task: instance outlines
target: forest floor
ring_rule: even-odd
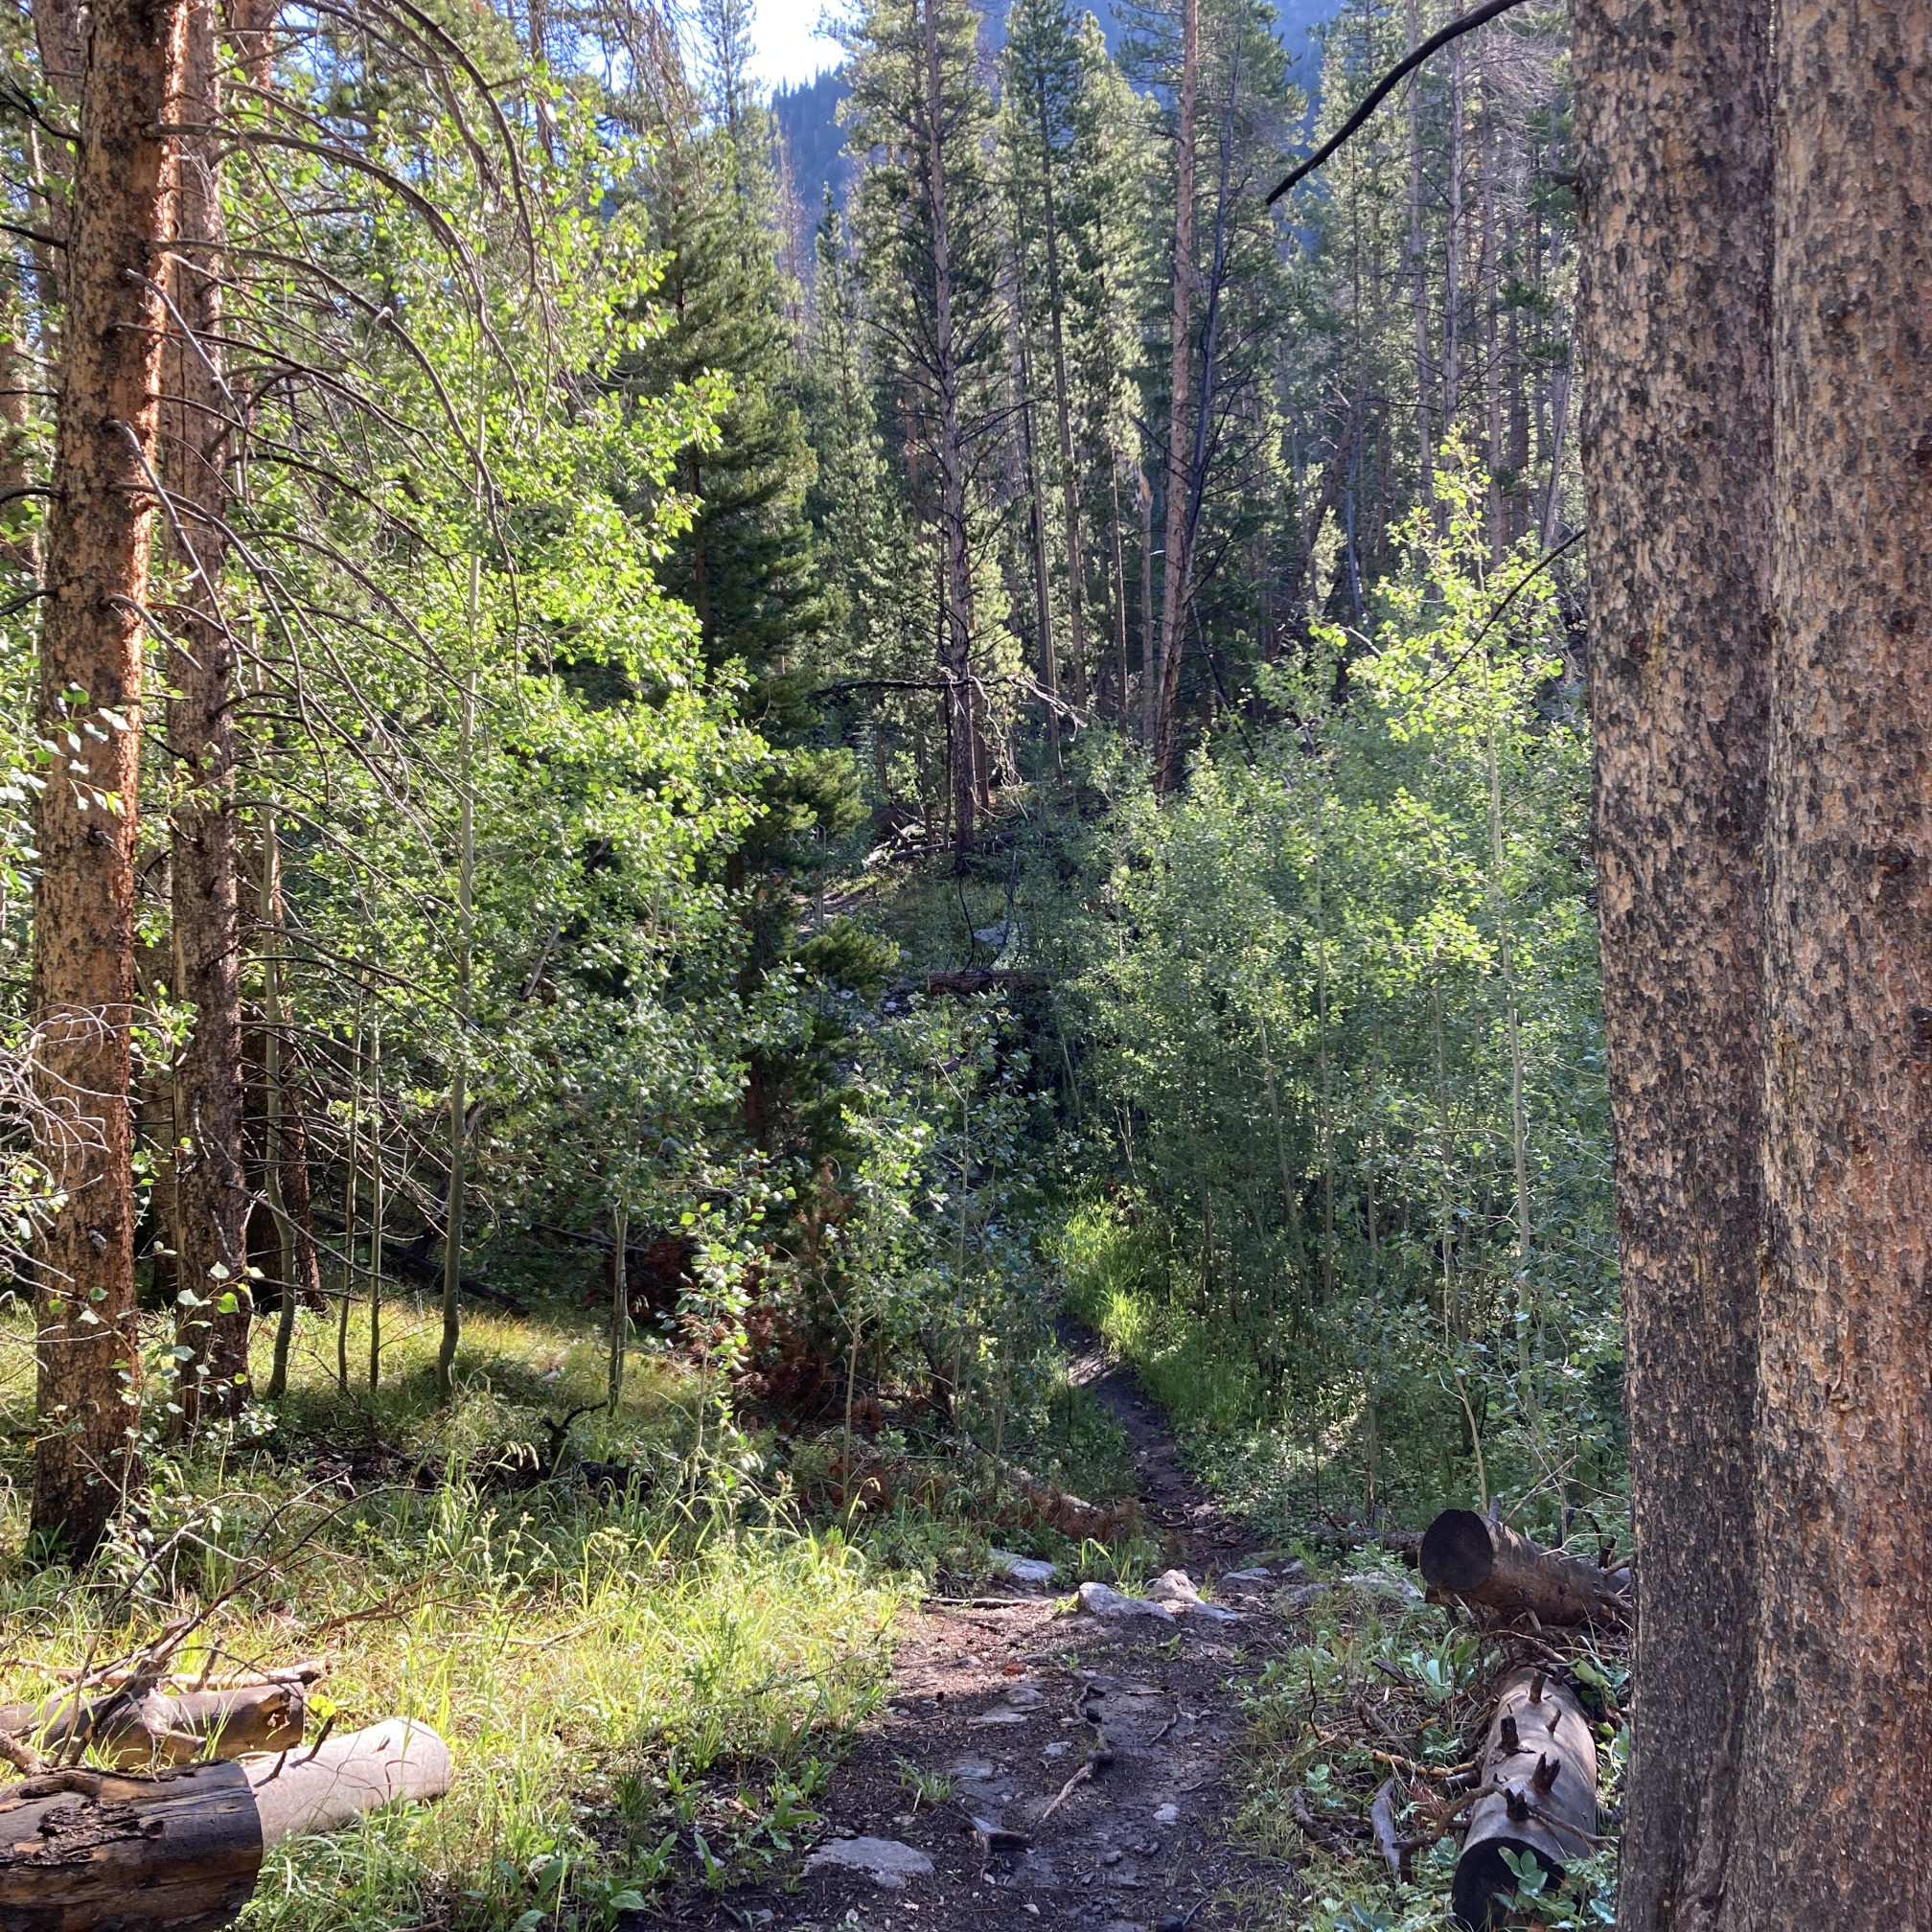
[[[1279,1922],[1282,1898],[1301,1893],[1290,1863],[1244,1851],[1237,1832],[1244,1689],[1284,1646],[1287,1598],[1261,1580],[1214,1584],[1266,1561],[1184,1470],[1166,1421],[1087,1331],[1066,1325],[1071,1380],[1113,1414],[1131,1438],[1139,1502],[1166,1557],[1234,1618],[1069,1615],[1066,1599],[1001,1589],[982,1598],[928,1598],[903,1614],[887,1699],[829,1782],[815,1852],[756,1889],[678,1892],[629,1921],[639,1927],[762,1926],[791,1932],[846,1924],[963,1932],[1082,1925],[1120,1932],[1170,1932]]]

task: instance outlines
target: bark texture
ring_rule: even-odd
[[[1708,1926],[1722,1897],[1734,1819],[1739,1712],[1749,1673],[1760,1123],[1760,846],[1768,697],[1770,124],[1766,0],[1583,0],[1575,18],[1583,235],[1583,438],[1590,540],[1594,822],[1625,1322],[1640,1654],[1619,1911],[1625,1932]]]
[[[227,476],[233,405],[224,380],[221,327],[226,235],[219,196],[218,141],[209,133],[184,139],[172,293],[175,309],[194,340],[173,336],[168,354],[167,481],[176,499],[178,563],[188,571],[170,658],[169,743],[178,761],[171,845],[177,992],[196,1011],[177,1074],[176,1138],[181,1147],[175,1232],[180,1284],[200,1302],[180,1309],[178,1340],[196,1353],[183,1367],[179,1399],[186,1423],[235,1414],[249,1397],[248,1345],[253,1310],[245,1271],[249,1200],[244,1159],[245,1077],[243,1069],[233,705],[237,688],[237,649],[219,599],[230,501]],[[213,126],[220,114],[218,19],[215,0],[190,0],[183,117],[188,126]]]
[[[1931,1924],[1932,1708],[1925,1590],[1932,1574],[1932,10],[1872,0],[1782,0],[1777,17],[1775,647],[1766,838],[1765,1241],[1760,1363],[1758,1659],[1739,1806],[1741,1831],[1722,1923],[1737,1932],[1801,1927],[1863,1932]]]
[[[157,288],[173,220],[175,145],[153,129],[177,119],[185,42],[186,0],[97,0],[86,57],[68,263],[69,306],[47,556],[38,710],[40,733],[61,747],[40,799],[36,835],[44,869],[35,908],[33,1009],[40,1033],[35,1078],[46,1110],[37,1148],[66,1196],[36,1254],[37,1397],[33,1522],[79,1554],[96,1547],[131,1468],[130,1427],[138,1380],[129,1095],[138,754],[143,691],[143,634],[165,309]]]
[[[12,1932],[148,1932],[158,1925],[172,1932],[204,1932],[232,1923],[251,1896],[264,1849],[259,1809],[242,1765],[220,1762],[194,1766],[152,1780],[68,1769],[0,1788],[0,1923]]]

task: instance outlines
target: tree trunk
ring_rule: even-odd
[[[1802,1927],[1861,1932],[1932,1924],[1932,1871],[1924,1847],[1932,1741],[1924,1594],[1932,1574],[1932,350],[1924,308],[1932,278],[1932,11],[1835,0],[1782,0],[1776,13],[1775,355],[1772,704],[1765,846],[1764,1240],[1759,1362],[1757,1660],[1723,1926],[1759,1932]]]
[[[1767,705],[1770,128],[1764,25],[1760,0],[1589,0],[1577,10],[1576,51],[1583,223],[1580,336],[1589,383],[1582,412],[1589,518],[1595,840],[1625,1328],[1640,1644],[1619,1916],[1625,1932],[1709,1925],[1724,1887],[1752,1618],[1752,1437],[1758,1298],[1760,905],[1759,876]]]
[[[1139,563],[1141,673],[1141,731],[1143,745],[1151,749],[1156,736],[1158,636],[1152,587],[1152,489],[1144,470],[1138,467],[1134,471],[1139,528]]]
[[[1029,319],[1024,278],[1024,242],[1016,242],[1014,325],[1023,463],[1029,507],[1029,534],[1033,550],[1035,616],[1039,632],[1039,675],[1046,696],[1046,716],[1048,740],[1056,774],[1063,770],[1059,708],[1059,669],[1052,623],[1046,506],[1041,486],[1034,422],[1034,389],[1028,334]]]
[[[1358,387],[1338,441],[1323,471],[1316,494],[1300,535],[1299,550],[1289,571],[1284,597],[1283,623],[1300,632],[1306,629],[1310,576],[1322,529],[1336,502],[1354,457],[1367,391]]]
[[[417,1722],[392,1720],[322,1741],[298,1755],[283,1752],[236,1762],[199,1764],[151,1779],[63,1768],[0,1789],[0,1926],[26,1932],[209,1932],[233,1922],[250,1898],[265,1850],[297,1833],[331,1829],[366,1811],[399,1800],[430,1800],[448,1791],[450,1757],[441,1738]]]
[[[323,1288],[314,1222],[310,1150],[299,1069],[292,1068],[282,1089],[283,1107],[279,1151],[279,1184],[291,1236],[293,1273],[290,1277],[300,1305],[313,1311],[326,1310],[329,1300]]]
[[[81,1555],[99,1544],[120,1491],[136,1477],[129,1434],[140,1367],[135,1326],[134,1208],[129,1109],[136,836],[146,598],[165,308],[153,285],[172,229],[176,155],[172,140],[152,130],[175,118],[185,45],[185,0],[97,0],[86,61],[68,266],[69,296],[41,644],[38,731],[64,747],[38,802],[37,840],[43,870],[35,907],[32,1012],[40,1030],[35,1083],[47,1110],[36,1126],[36,1150],[66,1198],[36,1246],[37,1413],[33,1524]]]
[[[1596,1746],[1586,1716],[1573,1692],[1535,1666],[1513,1671],[1502,1685],[1478,1766],[1479,1785],[1496,1787],[1474,1806],[1454,1877],[1452,1902],[1457,1922],[1470,1928],[1487,1928],[1494,1920],[1496,1902],[1516,1891],[1516,1879],[1503,1853],[1532,1856],[1550,1877],[1559,1880],[1568,1865],[1593,1853],[1598,1825],[1598,1765]]]
[[[238,684],[235,642],[218,602],[230,505],[227,472],[233,405],[222,374],[222,288],[226,237],[219,198],[218,145],[212,133],[186,136],[182,149],[177,249],[172,265],[173,304],[194,343],[174,334],[170,343],[164,474],[177,500],[179,562],[189,570],[170,656],[169,741],[181,789],[170,826],[176,991],[196,1015],[177,1070],[177,1138],[190,1143],[180,1152],[176,1234],[180,1286],[197,1300],[178,1310],[177,1342],[195,1352],[182,1366],[179,1399],[185,1426],[237,1413],[249,1398],[248,1347],[253,1307],[245,1273],[248,1197],[244,1157],[245,1077],[243,1069],[233,708]],[[190,0],[182,117],[189,125],[211,126],[220,113],[218,21],[215,0]]]
[[[1465,42],[1459,38],[1450,48],[1445,191],[1445,210],[1441,430],[1445,442],[1455,435],[1460,401],[1461,250],[1463,242],[1463,125],[1465,106]]]
[[[928,187],[932,225],[935,382],[940,402],[940,516],[943,557],[941,585],[942,617],[938,668],[945,686],[954,842],[956,861],[962,865],[975,845],[978,800],[975,709],[971,678],[972,592],[957,358],[954,342],[944,137],[944,98],[936,0],[920,0],[925,63]]]
[[[1123,462],[1116,451],[1109,450],[1110,557],[1116,656],[1117,660],[1119,683],[1116,716],[1124,736],[1128,724],[1131,678],[1128,645],[1124,546],[1119,488]]]
[[[1417,72],[1407,85],[1409,151],[1407,247],[1411,281],[1416,405],[1416,429],[1420,493],[1424,502],[1434,505],[1434,464],[1429,400],[1431,368],[1426,236],[1423,221],[1423,178],[1420,110],[1421,73]],[[1420,40],[1416,0],[1407,0],[1406,25],[1407,52],[1413,53]]]
[[[1084,709],[1087,702],[1087,661],[1085,636],[1085,552],[1079,514],[1079,484],[1072,432],[1066,349],[1053,175],[1055,156],[1049,132],[1044,66],[1036,72],[1036,95],[1040,133],[1048,304],[1053,349],[1055,403],[1069,580],[1070,670],[1074,702]]]
[[[246,1771],[237,1762],[199,1764],[154,1780],[68,1769],[0,1789],[0,1923],[22,1932],[135,1932],[160,1924],[172,1932],[208,1932],[232,1923],[251,1896],[265,1847]]]
[[[1165,486],[1162,620],[1156,683],[1149,695],[1147,734],[1154,752],[1158,786],[1164,791],[1172,787],[1183,616],[1185,597],[1186,522],[1191,447],[1187,426],[1191,362],[1191,302],[1194,268],[1193,215],[1199,47],[1199,0],[1182,0],[1182,68],[1178,97],[1176,198],[1171,274],[1170,399]]]
[[[30,524],[32,506],[22,493],[34,485],[30,466],[33,441],[31,393],[38,385],[16,294],[6,297],[4,333],[0,333],[0,498],[8,498],[0,509],[0,564],[21,572],[29,582],[38,585],[40,570],[40,545]],[[9,586],[10,601],[18,591]]]
[[[283,1681],[222,1690],[165,1693],[157,1690],[138,1697],[118,1691],[85,1701],[70,1691],[38,1705],[0,1707],[0,1732],[21,1738],[41,1754],[80,1740],[99,1759],[122,1768],[150,1768],[155,1763],[181,1763],[206,1756],[233,1758],[255,1752],[289,1749],[303,1741],[306,1714],[304,1688],[299,1681]]]

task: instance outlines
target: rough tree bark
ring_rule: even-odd
[[[193,342],[175,333],[169,349],[165,476],[177,503],[179,563],[189,570],[170,653],[169,744],[178,762],[171,835],[176,992],[196,1012],[176,1075],[176,1136],[187,1143],[180,1156],[176,1233],[179,1285],[197,1300],[179,1310],[177,1340],[195,1353],[183,1367],[179,1399],[185,1426],[237,1413],[247,1399],[252,1299],[245,1274],[249,1200],[244,1159],[245,1077],[243,1065],[233,707],[237,687],[237,649],[218,598],[229,512],[228,464],[234,407],[224,378],[221,334],[226,236],[219,197],[218,143],[213,132],[184,137],[172,291],[175,309]],[[218,21],[215,0],[190,0],[182,112],[187,126],[213,127],[220,114]]]
[[[1583,0],[1575,20],[1584,273],[1579,326],[1587,386],[1582,421],[1590,538],[1594,822],[1625,1322],[1640,1645],[1619,1918],[1626,1932],[1707,1926],[1719,1904],[1733,1829],[1739,1712],[1749,1668],[1760,1096],[1760,844],[1768,678],[1770,125],[1764,0]]]
[[[35,907],[32,1010],[41,1031],[35,1083],[48,1111],[37,1132],[38,1151],[66,1197],[36,1254],[37,1396],[33,1523],[80,1555],[99,1544],[121,1489],[134,1475],[129,1431],[138,1385],[129,1095],[138,760],[144,667],[143,633],[165,309],[157,287],[173,222],[176,145],[156,128],[176,120],[185,45],[186,0],[96,0],[85,64],[67,268],[68,309],[47,556],[37,728],[60,747],[38,804],[37,840],[44,869]]]
[[[1177,102],[1177,177],[1171,273],[1170,389],[1167,457],[1165,466],[1162,595],[1158,666],[1147,694],[1143,734],[1154,750],[1157,783],[1163,792],[1175,783],[1175,749],[1182,628],[1185,596],[1185,533],[1191,443],[1188,431],[1194,258],[1193,218],[1199,50],[1199,0],[1181,0],[1182,63]]]
[[[1932,11],[1869,0],[1781,0],[1776,17],[1774,641],[1765,862],[1765,1232],[1759,1357],[1757,1659],[1724,1924],[1728,1932],[1869,1932],[1932,1924],[1932,1864],[1925,1855],[1932,1731],[1925,1588],[1932,1576],[1932,342],[1925,305],[1932,283]]]

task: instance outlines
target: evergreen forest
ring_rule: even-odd
[[[742,0],[17,0],[0,12],[7,268],[0,298],[0,1926],[561,1932],[734,1924],[1769,1932],[1922,1924],[1925,1711],[1915,1591],[1932,1570],[1926,1322],[1928,587],[1922,200],[1932,190],[1932,29],[1892,0],[849,0],[836,73],[771,97]],[[365,1796],[276,1823],[322,1764],[351,1788],[383,1724],[406,1741]],[[1026,1797],[970,1768],[1044,1700],[1054,1696]],[[174,1849],[209,1776],[244,1794],[252,1841]],[[1174,1699],[1167,1730],[1095,1714],[1137,1671]],[[1449,1530],[1480,1545],[1481,1576],[1442,1568]]]

